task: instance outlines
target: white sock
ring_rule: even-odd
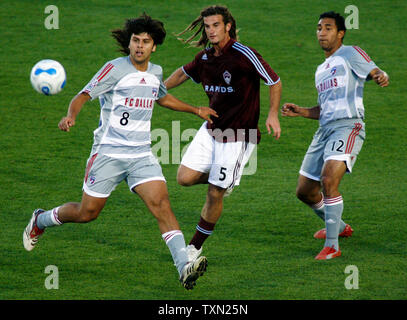
[[[166,243],[171,253],[173,260],[178,271],[179,275],[181,275],[182,270],[186,263],[188,263],[188,257],[186,249],[185,242],[183,234],[180,230],[172,230],[162,234],[162,238]]]
[[[61,225],[62,223],[58,218],[58,214],[59,206],[55,208],[44,212],[38,215],[37,218],[36,225],[37,223],[38,228],[43,229],[54,226]]]
[[[310,206],[317,215],[324,221],[325,221],[325,211],[324,198],[323,195],[321,201],[315,204]]]
[[[339,228],[342,214],[343,210],[343,200],[341,195],[333,198],[325,198],[324,203],[326,207],[325,210],[326,236],[325,247],[334,247],[337,251],[339,248],[338,238],[339,232]]]
[[[310,206],[317,215],[324,221],[325,221],[325,209],[324,198],[322,194],[322,198],[321,201],[315,204]],[[345,229],[346,225],[346,224],[341,218],[339,228],[339,233],[340,233]]]

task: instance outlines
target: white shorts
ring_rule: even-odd
[[[206,126],[208,122],[204,122],[186,151],[182,159],[181,164],[193,170],[205,173],[209,173],[209,177],[208,182],[219,187],[226,189],[239,185],[243,170],[249,159],[256,145],[252,143],[243,141],[231,142],[224,143],[216,141],[208,132]]]

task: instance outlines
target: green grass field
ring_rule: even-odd
[[[59,10],[59,30],[49,30],[44,27],[46,1],[7,1],[0,1],[0,74],[0,221],[2,228],[0,246],[0,300],[128,299],[135,300],[224,300],[405,300],[407,296],[407,200],[406,93],[406,59],[407,3],[403,0],[392,1],[366,0],[343,1],[263,0],[249,1],[227,0],[221,2],[229,7],[237,22],[241,42],[257,49],[280,76],[283,84],[282,102],[293,102],[307,106],[315,106],[317,96],[314,84],[314,69],[325,59],[314,35],[319,13],[333,9],[343,14],[347,4],[357,5],[359,11],[359,29],[348,30],[344,43],[361,46],[376,63],[390,75],[391,85],[384,89],[372,83],[366,83],[364,101],[366,110],[367,138],[352,175],[347,175],[340,185],[346,207],[342,218],[356,230],[351,238],[340,240],[342,257],[329,261],[317,261],[313,258],[322,248],[323,242],[313,239],[312,234],[323,226],[322,222],[295,197],[298,170],[318,122],[313,120],[280,118],[283,134],[280,141],[264,134],[258,149],[257,173],[242,177],[241,184],[224,203],[224,212],[213,234],[204,245],[204,252],[209,261],[208,271],[193,291],[186,291],[181,287],[169,252],[161,237],[155,220],[138,197],[130,193],[124,182],[115,190],[98,219],[90,224],[70,224],[48,229],[33,252],[26,252],[22,245],[22,233],[35,208],[52,208],[68,201],[80,201],[83,175],[99,118],[98,100],[88,103],[79,116],[75,127],[68,133],[60,131],[57,125],[72,98],[105,62],[119,56],[110,30],[122,26],[125,18],[138,16],[144,11],[165,22],[167,39],[153,56],[152,61],[163,66],[165,79],[178,67],[192,60],[198,49],[185,47],[173,34],[182,30],[197,16],[202,8],[213,3],[206,1],[51,1]],[[171,203],[187,242],[192,237],[205,198],[206,186],[180,187],[175,180],[178,163],[161,164],[167,180]],[[44,57],[61,61],[67,72],[67,85],[60,94],[49,98],[32,90],[29,78],[31,67]],[[173,112],[155,105],[152,129],[164,128],[171,135],[172,121],[180,121],[180,131],[200,127],[200,119],[192,115]],[[207,105],[207,99],[201,87],[190,81],[170,93],[194,105]],[[44,284],[48,275],[44,271],[48,265],[57,265],[59,273],[59,290],[47,290]],[[359,288],[350,290],[345,288],[345,267],[355,265],[359,271]],[[263,85],[260,126],[263,133],[268,109],[267,87]]]

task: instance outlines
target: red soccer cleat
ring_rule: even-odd
[[[324,247],[322,251],[314,258],[317,260],[328,260],[337,257],[341,255],[341,253],[340,249],[336,250],[332,247]]]
[[[339,237],[351,237],[353,232],[353,230],[349,224],[346,224],[345,228],[340,234],[339,232]],[[315,233],[313,236],[316,239],[326,239],[326,228],[323,228]]]

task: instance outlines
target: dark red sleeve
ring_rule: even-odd
[[[255,68],[260,77],[264,80],[266,85],[273,85],[279,81],[280,79],[278,75],[276,73],[270,66],[256,50],[252,48],[249,48],[254,55],[254,57],[252,54],[248,54],[247,57],[253,65]]]
[[[194,60],[187,64],[183,66],[183,70],[186,75],[191,78],[194,82],[199,83],[202,81],[199,74],[200,66],[204,52],[205,51],[201,51],[195,56]]]

